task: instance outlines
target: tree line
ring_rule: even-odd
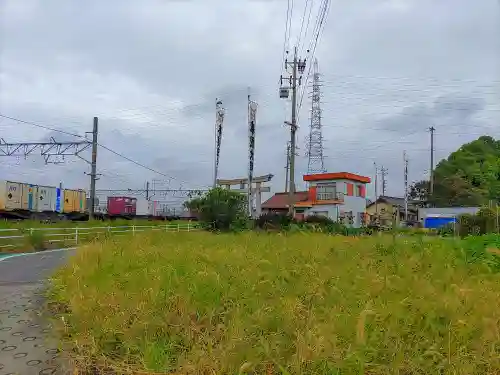
[[[487,205],[491,202],[500,202],[500,142],[489,136],[481,136],[476,140],[463,145],[446,159],[441,160],[434,169],[434,190],[431,196],[430,191],[430,185],[429,180],[421,180],[411,185],[409,189],[409,198],[413,200],[439,207],[464,206],[478,207]]]

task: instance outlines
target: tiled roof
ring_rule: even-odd
[[[405,202],[404,198],[387,196],[379,196],[378,200],[376,201],[381,202],[385,202],[393,206],[404,207]],[[412,200],[408,201],[409,206],[413,206],[416,202]],[[368,205],[370,206],[376,203],[377,202],[372,202]]]
[[[371,181],[370,177],[362,176],[357,174],[346,172],[337,172],[335,173],[325,173],[305,175],[303,177],[303,181],[316,181],[333,180],[344,179],[364,183],[370,183]]]
[[[287,208],[289,203],[288,199],[288,195],[287,191],[282,193],[277,193],[273,196],[263,203],[261,207],[264,209],[283,209]],[[295,192],[295,202],[307,201],[308,197],[308,191]]]

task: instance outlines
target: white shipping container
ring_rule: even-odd
[[[0,181],[0,209],[3,209],[7,211],[11,210],[20,209],[22,208],[22,184],[17,182],[7,181]]]
[[[48,211],[52,212],[56,212],[57,188],[53,187],[45,186],[38,186],[38,190],[36,196],[35,204],[35,208],[37,212],[44,212]]]
[[[155,216],[159,216],[160,205],[158,201],[149,201],[148,209],[149,215]]]
[[[151,215],[149,211],[149,201],[143,198],[138,198],[136,202],[136,215],[140,216],[144,216]]]

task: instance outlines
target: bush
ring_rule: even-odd
[[[336,234],[347,235],[347,227],[344,225],[340,223],[336,222],[333,222],[326,225],[326,232],[332,234]]]
[[[437,229],[438,236],[439,235],[445,237],[454,236],[455,234],[456,228],[455,224],[451,223]]]
[[[201,197],[197,197],[184,203],[185,207],[196,212],[199,216],[200,220],[206,229],[219,231],[230,230],[240,230],[248,227],[248,216],[246,204],[247,200],[245,195],[240,193],[218,187],[210,190]]]
[[[31,249],[36,251],[45,250],[47,249],[47,246],[44,234],[40,231],[34,231],[32,232],[27,234],[26,238],[27,244]]]
[[[254,221],[257,228],[264,229],[272,229],[277,230],[288,229],[292,223],[296,223],[295,219],[289,215],[286,215],[274,213],[267,213],[262,215]]]
[[[491,235],[473,236],[469,236],[461,241],[459,249],[466,263],[469,264],[479,263],[486,264],[492,272],[500,272],[500,235],[496,234],[489,234]]]
[[[327,217],[319,215],[312,215],[306,217],[305,222],[308,223],[320,224],[325,226],[328,225],[334,224],[337,222],[335,222],[331,219]]]
[[[491,233],[495,233],[497,230],[497,223],[498,221],[497,214],[494,209],[486,207],[480,210],[477,215],[466,214],[462,215],[458,218],[458,234],[462,237],[470,235],[481,235]]]

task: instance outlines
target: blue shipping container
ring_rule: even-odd
[[[58,212],[62,212],[61,203],[61,190],[60,188],[56,188],[56,198],[55,211]]]
[[[434,229],[442,227],[452,223],[456,222],[456,218],[454,217],[426,217],[424,223],[424,227],[427,228],[432,228]]]

